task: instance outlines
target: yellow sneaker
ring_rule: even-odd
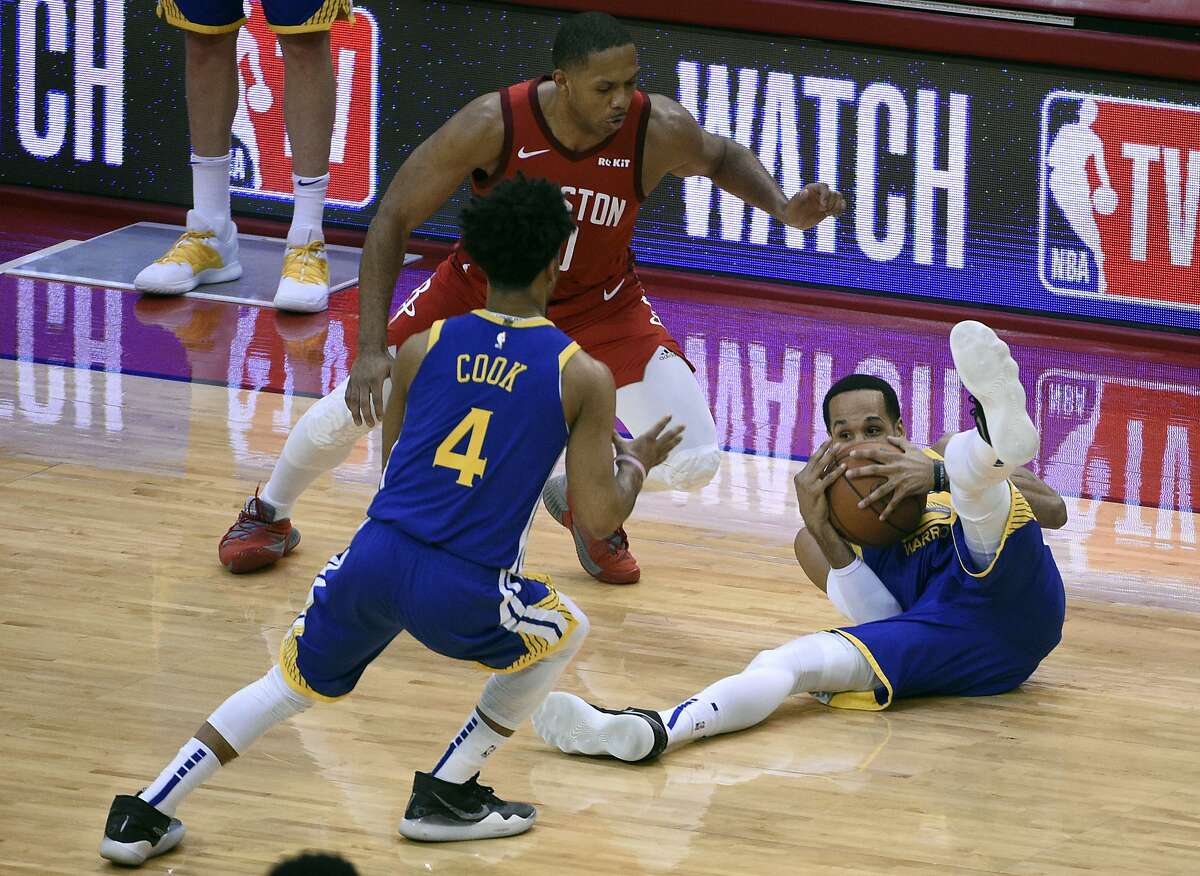
[[[155,294],[172,295],[182,294],[192,290],[198,285],[225,282],[239,278],[243,272],[239,257],[236,225],[230,221],[221,235],[193,210],[188,213],[186,230],[163,256],[139,272],[134,281],[135,288],[139,291]]]
[[[282,275],[274,300],[275,306],[282,310],[305,312],[318,312],[327,309],[329,294],[329,270],[323,239],[314,239],[303,245],[288,245],[284,258]]]

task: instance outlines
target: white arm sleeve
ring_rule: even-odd
[[[826,580],[826,592],[831,602],[838,611],[855,623],[859,624],[884,619],[901,613],[901,607],[876,574],[860,557],[856,557],[850,565],[840,569],[831,568]]]

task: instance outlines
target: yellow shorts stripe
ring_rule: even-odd
[[[527,652],[505,668],[498,668],[476,662],[478,667],[493,673],[508,674],[522,670],[555,653],[568,641],[578,625],[577,620],[561,599],[548,576],[526,573],[522,573],[523,577],[541,581],[549,589],[549,594],[532,607],[557,613],[564,621],[565,627],[562,635],[554,642],[542,637],[524,632],[519,632]]]
[[[241,28],[246,23],[246,18],[242,17],[232,22],[222,25],[206,25],[194,23],[188,20],[174,0],[158,0],[156,11],[157,16],[173,26],[196,33],[215,35],[234,32]]]
[[[983,578],[991,572],[999,558],[1010,535],[1025,525],[1036,520],[1035,516],[1027,500],[1016,486],[1009,481],[1011,496],[1010,508],[1003,535],[992,560],[983,571],[975,572],[964,562],[956,537],[954,541],[954,547],[962,570],[974,578]]]
[[[298,656],[296,639],[303,634],[303,625],[294,625],[288,633],[281,644],[278,662],[285,680],[294,691],[308,698],[324,702],[333,702],[341,699],[348,694],[337,697],[326,696],[312,689],[303,677],[298,665]]]
[[[832,629],[826,631],[837,633],[851,642],[868,661],[876,675],[887,691],[887,700],[881,704],[877,701],[874,691],[848,691],[833,694],[826,704],[832,707],[851,710],[880,711],[891,705],[894,695],[892,684],[866,645],[856,637],[842,629]]]
[[[285,26],[268,23],[271,30],[277,34],[294,34],[329,30],[335,20],[346,20],[349,24],[354,24],[353,3],[349,0],[325,0],[321,7],[302,24]]]

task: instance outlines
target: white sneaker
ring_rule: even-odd
[[[1005,465],[1024,465],[1036,456],[1040,442],[1039,434],[1027,411],[1026,395],[1018,375],[1018,367],[1011,355],[1008,345],[999,338],[991,328],[977,321],[963,321],[954,326],[950,335],[950,345],[955,367],[964,386],[982,410],[982,416],[976,412],[977,428],[981,437],[991,445],[997,456]]]
[[[239,259],[237,229],[233,222],[228,222],[223,233],[219,234],[194,209],[187,213],[187,229],[161,258],[139,272],[134,281],[135,289],[152,294],[176,295],[192,291],[197,285],[224,282],[236,279],[243,273]]]
[[[329,296],[329,269],[323,240],[310,234],[308,242],[300,246],[289,242],[284,258],[282,274],[274,300],[275,306],[282,310],[305,312],[318,312],[327,309]]]
[[[639,763],[655,759],[667,748],[668,734],[660,716],[651,710],[630,707],[619,711],[593,706],[575,695],[557,691],[549,694],[532,717],[533,726],[542,739],[567,754],[606,755],[628,762]]]

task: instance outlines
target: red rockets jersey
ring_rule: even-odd
[[[530,178],[547,178],[559,184],[578,228],[563,248],[561,274],[552,298],[559,300],[576,297],[590,290],[615,288],[632,269],[630,245],[639,208],[645,196],[641,183],[642,155],[650,112],[650,99],[641,91],[635,93],[622,127],[596,146],[581,152],[570,151],[555,138],[537,100],[537,88],[548,76],[511,86],[500,91],[505,133],[500,165],[489,178],[477,173],[472,188],[481,195],[498,182],[521,173]],[[471,262],[469,254],[457,247],[450,257],[459,269]],[[466,270],[467,279],[482,289],[486,285],[479,269]]]

